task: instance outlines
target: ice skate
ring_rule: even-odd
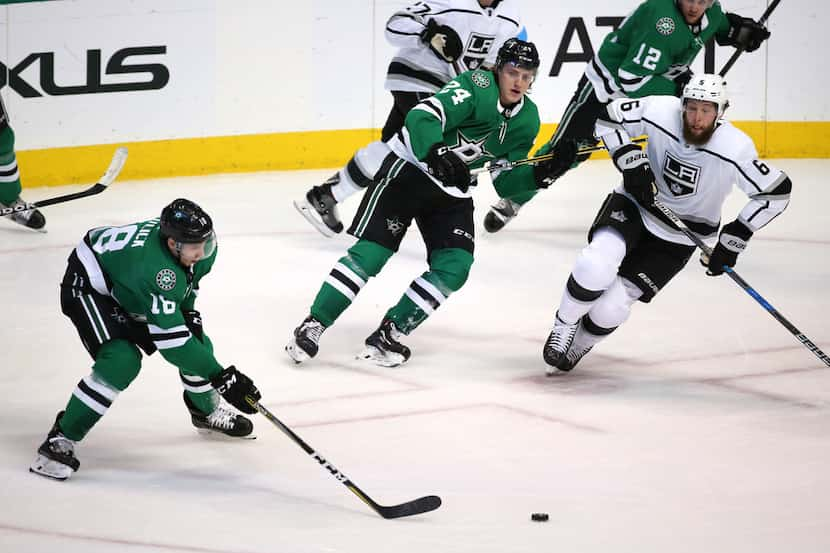
[[[568,366],[567,354],[572,344],[574,337],[579,326],[579,322],[572,324],[567,324],[560,319],[557,312],[555,318],[554,325],[544,346],[543,351],[543,357],[545,361],[549,366],[546,370],[546,374],[550,376],[554,374],[556,369],[567,371],[571,369],[578,359],[572,365]]]
[[[294,201],[294,206],[300,213],[307,220],[322,234],[328,238],[343,231],[344,226],[340,220],[337,208],[337,203],[332,193],[331,187],[339,182],[339,172],[335,174],[321,185],[315,186],[307,192],[304,198],[298,201]]]
[[[402,334],[397,328],[394,322],[386,318],[377,330],[365,339],[365,349],[358,355],[358,359],[368,360],[378,365],[386,367],[393,367],[401,365],[409,359],[411,352],[409,348],[398,341]]]
[[[63,435],[60,429],[59,422],[65,411],[60,411],[57,416],[54,424],[43,444],[39,448],[37,457],[28,470],[36,474],[57,480],[66,480],[79,468],[80,464],[74,453],[74,442]]]
[[[5,218],[31,229],[41,232],[46,232],[45,228],[45,218],[38,209],[33,209],[25,210],[25,202],[19,197],[9,204],[0,202],[0,207],[16,209],[14,213]]]
[[[509,199],[501,198],[497,203],[490,208],[484,219],[484,227],[487,232],[494,233],[500,230],[511,220],[516,217],[521,207],[521,205]]]
[[[308,360],[317,354],[319,347],[319,341],[322,334],[326,328],[320,321],[309,315],[294,331],[289,343],[285,346],[285,350],[295,363],[301,363]]]
[[[191,415],[191,422],[200,434],[212,434],[216,433],[235,438],[255,439],[256,436],[252,434],[253,430],[253,423],[246,417],[237,413],[221,399],[216,407],[210,414],[206,414],[196,407],[184,392],[184,401]]]

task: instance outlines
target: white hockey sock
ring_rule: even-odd
[[[339,203],[355,193],[366,188],[380,169],[383,161],[390,151],[386,143],[379,141],[375,141],[357,151],[347,165],[339,171],[339,182],[331,187],[332,193],[335,199]]]
[[[580,252],[561,298],[559,309],[559,318],[564,322],[571,324],[575,323],[592,308],[593,304],[600,298],[617,277],[617,272],[626,252],[625,242],[620,234],[610,228],[601,228],[595,232],[591,242]]]

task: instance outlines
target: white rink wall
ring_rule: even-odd
[[[1,92],[18,137],[17,148],[22,150],[172,139],[305,131],[379,128],[391,105],[382,83],[392,50],[382,35],[387,17],[406,2],[394,0],[319,0],[304,2],[261,0],[68,0],[0,6],[0,59],[10,70]],[[817,0],[783,1],[770,18],[771,39],[758,52],[743,55],[729,76],[733,107],[729,116],[737,121],[830,122],[830,100],[825,92],[830,84],[830,62],[821,57],[825,47],[821,38],[830,15],[830,4]],[[529,38],[537,44],[542,56],[542,70],[532,93],[546,123],[557,122],[584,68],[584,61],[565,61],[557,75],[549,75],[558,51],[573,57],[596,48],[612,27],[596,24],[610,17],[623,17],[638,5],[638,1],[584,0],[578,3],[526,0],[521,3]],[[725,9],[758,18],[768,4],[761,0],[726,0]],[[714,67],[720,69],[733,49],[716,47]],[[579,33],[565,30],[585,28],[590,45],[580,40]],[[702,70],[705,61],[702,53],[695,64]],[[130,73],[116,74],[120,66]]]

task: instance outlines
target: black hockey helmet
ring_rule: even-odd
[[[496,70],[501,69],[505,64],[510,63],[521,68],[533,70],[537,70],[540,64],[538,51],[533,43],[516,38],[510,38],[504,42],[498,51],[496,61]]]
[[[215,235],[211,217],[199,206],[190,200],[179,198],[163,208],[160,219],[160,233],[164,239],[171,238],[179,244],[190,244],[206,242],[215,242]]]

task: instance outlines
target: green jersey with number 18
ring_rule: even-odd
[[[729,30],[730,24],[717,0],[706,11],[697,25],[689,26],[676,4],[676,0],[647,0],[641,4],[623,21],[618,29],[606,36],[598,52],[588,64],[585,74],[592,84],[598,99],[602,102],[624,97],[637,98],[652,95],[675,95],[676,84],[672,80],[687,69],[706,42],[715,35],[724,36]]]
[[[192,335],[185,322],[183,311],[193,310],[201,278],[210,271],[217,255],[216,250],[208,257],[199,261],[190,269],[183,268],[174,257],[159,233],[159,218],[117,227],[103,227],[90,230],[76,249],[76,253],[88,273],[92,286],[98,293],[111,296],[136,322],[146,323],[152,340],[165,359],[185,371],[208,379],[224,370],[213,355],[209,340],[201,341]]]
[[[445,144],[472,169],[482,167],[486,162],[501,159],[512,161],[526,158],[539,130],[540,122],[537,105],[525,95],[516,105],[507,107],[501,104],[499,88],[494,73],[485,69],[462,73],[433,96],[424,100],[411,109],[406,118],[405,125],[389,143],[389,147],[401,158],[417,166],[443,191],[454,197],[470,197],[470,191],[461,191],[458,187],[447,186],[429,175],[427,166],[423,161],[434,144]],[[522,182],[524,171],[511,171],[500,174],[494,181],[497,190],[509,181]]]

